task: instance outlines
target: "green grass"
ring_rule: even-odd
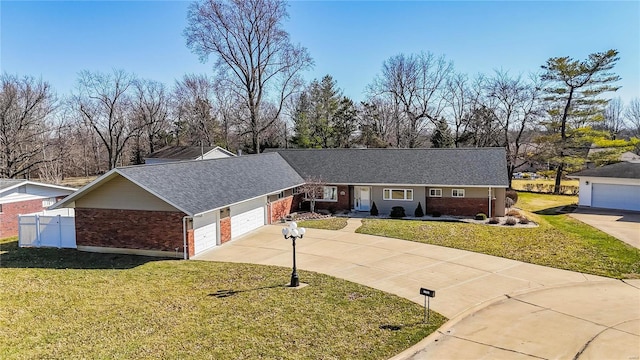
[[[166,260],[136,256],[86,253],[68,249],[19,249],[14,239],[0,240],[0,359],[115,359],[181,359],[185,358],[234,359],[386,359],[414,344],[439,327],[447,319],[433,313],[431,325],[422,324],[422,307],[407,300],[376,290],[321,274],[300,271],[301,281],[310,285],[299,290],[282,286],[289,281],[290,269],[270,266],[194,261]],[[385,325],[397,327],[397,331],[385,329]]]
[[[394,220],[363,220],[363,226],[356,232],[396,238],[472,251],[557,268],[616,278],[640,278],[640,250],[633,247],[607,234],[565,215],[542,215],[556,212],[549,210],[573,203],[572,197],[562,196],[519,193],[519,202],[515,205],[538,213],[525,213],[529,218],[540,225],[535,228],[511,228],[503,226],[488,226],[475,224]]]
[[[347,226],[347,218],[328,218],[326,219],[310,220],[306,220],[297,222],[298,226],[302,227],[318,229],[333,230],[339,230]]]

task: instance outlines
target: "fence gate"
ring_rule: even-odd
[[[66,209],[60,209],[65,211],[67,215],[63,215],[54,211],[46,211],[42,213],[25,215],[19,215],[19,247],[46,247],[69,248],[76,248],[75,227],[75,219],[72,213]]]

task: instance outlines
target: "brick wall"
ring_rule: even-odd
[[[220,230],[221,244],[227,242],[231,240],[231,218],[227,216],[227,217],[220,219]]]
[[[175,252],[176,247],[181,252],[183,248],[183,234],[182,219],[186,214],[179,212],[145,211],[135,210],[76,208],[75,213],[76,242],[77,246],[90,246],[164,251]],[[193,245],[188,248],[193,249]]]
[[[430,215],[435,211],[437,211],[444,215],[474,216],[478,213],[483,213],[489,216],[488,211],[488,200],[485,198],[445,198],[447,197],[439,198],[430,197],[427,199],[426,214]],[[492,200],[492,209],[495,209],[495,200]]]
[[[291,213],[294,196],[289,196],[284,198],[274,201],[267,205],[267,213],[270,217],[268,220],[269,225],[277,222]]]
[[[43,211],[42,203],[42,199],[37,199],[35,200],[30,200],[18,202],[2,204],[2,210],[0,213],[0,238],[10,237],[18,235],[18,215]]]
[[[337,202],[316,201],[315,206],[316,210],[320,210],[320,209],[333,211],[346,210],[350,210],[350,197],[349,188],[346,184],[342,186],[337,186],[338,200]]]
[[[188,258],[194,257],[195,253],[195,238],[194,229],[188,229],[186,235],[187,239]]]

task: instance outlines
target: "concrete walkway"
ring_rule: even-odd
[[[458,358],[490,359],[551,358],[600,358],[597,354],[607,354],[609,358],[627,359],[640,356],[640,281],[625,283],[616,280],[551,268],[460,250],[388,238],[352,233],[361,223],[359,219],[349,219],[347,228],[337,231],[309,229],[305,237],[297,242],[298,268],[323,273],[392,293],[421,304],[424,298],[418,294],[420,286],[436,290],[436,296],[431,302],[431,308],[451,319],[443,328],[393,359]],[[291,242],[282,238],[280,224],[264,227],[242,238],[199,255],[195,259],[291,266]]]
[[[603,209],[583,208],[578,208],[575,212],[568,214],[572,217],[579,220],[637,248],[640,248],[640,212],[620,211]]]

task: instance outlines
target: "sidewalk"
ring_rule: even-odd
[[[431,308],[452,320],[441,329],[395,359],[423,359],[428,354],[430,358],[517,358],[530,357],[557,358],[574,357],[590,339],[594,339],[586,349],[592,351],[608,350],[614,358],[634,357],[640,350],[640,283],[627,284],[617,280],[540,266],[472,252],[382,237],[353,233],[361,224],[361,219],[349,219],[347,227],[339,231],[309,229],[305,237],[297,242],[297,267],[334,276],[382,290],[422,304],[423,298],[419,293],[420,286],[436,290],[436,297],[431,300]],[[200,255],[195,259],[291,266],[291,243],[282,238],[280,226],[273,225],[264,227],[246,236]],[[608,344],[616,344],[615,349],[607,350]],[[581,356],[592,353],[584,351]]]

